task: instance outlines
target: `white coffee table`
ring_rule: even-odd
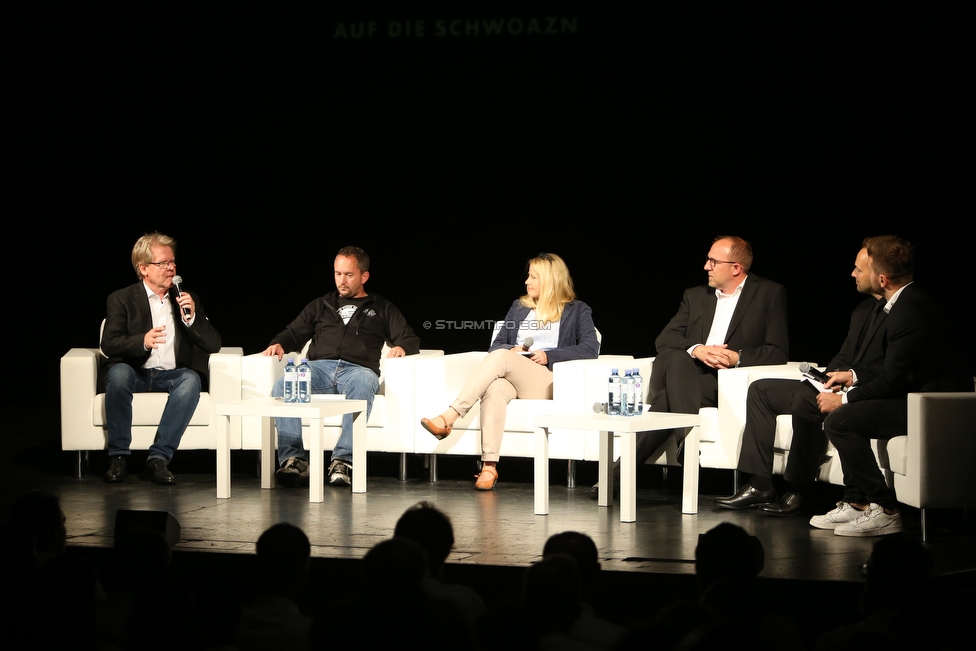
[[[309,454],[309,502],[320,502],[324,500],[324,485],[325,475],[323,437],[324,418],[353,413],[353,458],[352,493],[366,493],[366,422],[367,400],[346,400],[339,396],[329,396],[335,399],[316,399],[309,403],[286,403],[282,400],[270,397],[243,400],[239,402],[217,404],[215,409],[217,414],[225,417],[223,431],[217,452],[217,498],[230,498],[230,458],[229,423],[232,416],[247,418],[294,417],[308,419],[311,433],[303,442]],[[269,489],[275,486],[275,463],[277,451],[274,445],[274,427],[260,428],[267,433],[262,439],[261,450],[261,474],[262,488]]]
[[[612,478],[613,454],[613,436],[621,438],[620,469],[621,473],[620,504],[620,522],[636,522],[636,436],[638,432],[699,426],[699,414],[687,414],[647,412],[639,416],[625,417],[592,412],[588,413],[543,415],[533,419],[536,432],[534,474],[534,492],[535,514],[546,515],[549,511],[548,436],[551,429],[600,430],[598,505],[613,506]],[[685,439],[685,459],[694,461],[685,464],[684,471],[682,502],[682,514],[696,514],[698,506],[699,465],[697,461],[699,454],[699,438],[690,434]]]

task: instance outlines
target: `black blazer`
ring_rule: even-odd
[[[909,392],[936,391],[974,391],[972,372],[966,368],[962,357],[952,354],[951,346],[960,342],[941,305],[916,284],[912,283],[904,289],[886,317],[884,341],[885,352],[884,363],[879,369],[858,373],[858,385],[846,395],[849,403],[865,400],[905,397]]]
[[[750,273],[746,280],[731,320],[725,342],[730,349],[741,353],[741,366],[750,366],[787,363],[788,359],[788,328],[786,290],[782,285]],[[717,302],[714,288],[704,285],[686,290],[677,314],[671,320],[657,338],[655,344],[658,355],[668,349],[686,350],[694,344],[703,344],[711,327]]]
[[[881,308],[887,303],[882,299],[869,297],[856,306],[851,316],[849,332],[839,351],[826,367],[827,371],[846,370],[853,370],[859,377],[877,372],[884,363],[886,314]],[[873,324],[868,323],[874,311],[878,309],[878,315]]]
[[[100,345],[102,352],[109,358],[105,365],[106,369],[117,363],[125,363],[140,369],[151,354],[144,347],[144,335],[153,328],[151,312],[144,283],[138,282],[128,287],[114,292],[107,298],[106,317]],[[185,326],[179,317],[180,309],[176,301],[174,291],[170,291],[168,296],[173,308],[174,317],[177,322],[174,335],[177,366],[183,368],[192,368],[194,345],[206,353],[217,353],[221,346],[221,337],[207,317],[203,306],[196,294],[191,294],[195,304],[195,318],[192,326]]]

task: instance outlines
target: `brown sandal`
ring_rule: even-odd
[[[447,425],[443,416],[436,416],[435,418],[441,418],[445,425],[445,427],[440,427],[434,424],[433,420],[425,418],[420,419],[421,425],[438,440],[441,440],[447,437],[452,432],[452,426]]]
[[[489,491],[493,489],[498,478],[498,473],[496,467],[493,465],[484,465],[480,474],[475,476],[477,479],[475,485],[476,490],[485,491]]]

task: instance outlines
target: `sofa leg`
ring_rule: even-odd
[[[89,452],[86,450],[78,450],[74,472],[74,476],[79,479],[83,477],[87,469],[89,460]]]
[[[406,453],[400,453],[399,466],[398,481],[407,481],[407,460]]]
[[[576,464],[575,460],[568,460],[567,473],[567,487],[571,489],[576,487]]]
[[[924,508],[920,510],[920,519],[922,539],[923,543],[927,542],[926,512]]]
[[[433,483],[438,481],[437,474],[437,454],[426,454],[425,459],[428,470],[429,481]]]

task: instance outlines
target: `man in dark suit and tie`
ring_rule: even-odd
[[[886,304],[884,362],[880,367],[834,373],[825,385],[837,390],[817,395],[820,410],[825,413],[824,432],[838,452],[844,475],[845,491],[843,500],[828,514],[814,516],[810,522],[813,527],[833,530],[836,535],[864,537],[891,534],[903,531],[895,490],[888,486],[871,446],[871,439],[886,439],[905,434],[907,430],[907,394],[912,392],[973,391],[973,378],[962,357],[951,353],[959,341],[951,321],[939,303],[913,282],[914,250],[909,242],[891,235],[868,238],[865,243],[870,260],[870,275],[874,293],[881,293]]]
[[[649,410],[655,412],[696,413],[703,407],[717,405],[717,372],[723,368],[787,363],[788,357],[788,332],[786,291],[782,285],[750,273],[753,257],[751,245],[741,237],[721,236],[714,240],[706,259],[707,284],[686,290],[678,311],[655,341],[657,353],[649,382]],[[637,464],[645,463],[675,431],[664,430],[637,434]],[[687,430],[681,430],[678,435],[683,437]]]
[[[767,379],[754,382],[749,386],[747,398],[747,416],[737,469],[750,477],[733,495],[715,498],[714,505],[721,508],[744,509],[757,507],[763,515],[791,516],[802,512],[816,478],[827,441],[823,431],[823,421],[826,415],[820,411],[814,386],[805,382],[787,379]],[[872,290],[867,249],[863,247],[857,255],[852,275],[858,292],[871,295],[856,307],[851,317],[849,332],[840,350],[827,366],[828,376],[837,371],[854,369],[859,375],[884,363],[884,302]],[[776,419],[779,414],[792,414],[793,433],[785,474],[791,488],[778,499],[772,484]]]
[[[106,317],[100,348],[108,358],[105,380],[105,402],[108,439],[109,468],[104,477],[110,483],[122,482],[127,478],[130,452],[132,415],[132,394],[138,392],[166,391],[169,395],[157,431],[155,440],[149,451],[143,478],[159,484],[174,484],[175,480],[168,466],[199,401],[202,379],[191,367],[194,345],[207,353],[217,353],[221,345],[220,335],[209,321],[198,299],[189,292],[173,287],[176,273],[175,240],[158,232],[142,236],[134,245],[131,258],[139,283],[114,292],[108,297]]]

